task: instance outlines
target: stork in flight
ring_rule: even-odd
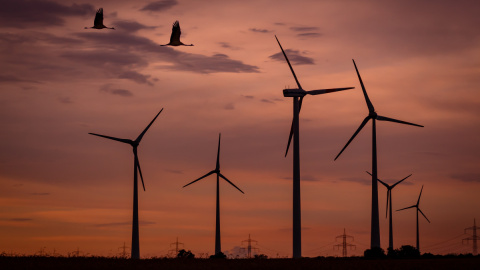
[[[171,37],[170,36],[170,41],[168,44],[160,45],[161,46],[195,46],[192,44],[188,45],[181,42],[180,39],[181,32],[179,22],[178,20],[173,23]]]
[[[99,8],[96,13],[94,22],[94,26],[92,27],[85,27],[85,29],[91,28],[96,29],[104,29],[102,28],[111,29],[116,29],[113,27],[109,28],[103,24],[103,8]]]

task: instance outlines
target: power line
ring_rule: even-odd
[[[473,234],[471,237],[469,237],[462,239],[462,244],[466,241],[468,245],[468,241],[471,240],[472,240],[473,243],[472,248],[472,254],[476,256],[478,254],[477,249],[477,241],[479,238],[477,235],[476,230],[480,227],[476,226],[475,218],[474,221],[474,225],[475,226],[464,229],[466,234],[467,230],[472,230]]]

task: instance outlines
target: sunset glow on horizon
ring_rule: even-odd
[[[474,218],[480,219],[480,31],[479,2],[471,0],[449,1],[273,1],[269,0],[221,1],[165,0],[159,1],[5,0],[0,11],[0,105],[0,253],[37,254],[41,251],[66,255],[78,250],[89,255],[118,256],[124,243],[131,246],[133,183],[133,158],[131,146],[87,134],[94,133],[134,140],[160,110],[164,108],[137,148],[146,189],[145,193],[139,180],[140,257],[163,257],[173,249],[176,238],[198,257],[214,254],[215,220],[215,175],[210,176],[186,188],[181,187],[215,168],[218,136],[221,132],[221,173],[246,193],[241,193],[225,181],[220,181],[221,238],[223,253],[240,254],[249,235],[258,242],[258,252],[273,257],[292,257],[292,152],[284,158],[292,117],[292,99],[283,97],[282,89],[297,87],[274,36],[280,40],[304,89],[309,90],[354,86],[355,89],[305,98],[300,116],[302,256],[341,256],[341,251],[332,248],[343,231],[354,237],[355,250],[349,250],[349,255],[361,255],[370,245],[371,177],[364,171],[371,171],[372,123],[368,123],[337,160],[333,160],[369,112],[351,59],[355,60],[369,96],[378,114],[426,126],[422,128],[377,121],[378,177],[389,185],[413,173],[392,191],[394,246],[415,245],[415,210],[394,211],[415,204],[423,184],[421,208],[431,222],[420,219],[421,252],[439,254],[471,252],[471,245],[461,245],[464,229],[473,226]],[[388,220],[385,215],[387,189],[379,185],[379,202],[381,247],[388,248]],[[195,46],[161,47],[169,41],[172,22],[180,21],[183,42]],[[116,30],[83,29],[92,26],[96,9],[104,8],[104,24]],[[438,244],[453,238],[449,247]]]

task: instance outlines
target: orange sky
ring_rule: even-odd
[[[371,124],[367,125],[337,161],[332,161],[368,113],[351,59],[355,59],[370,98],[379,114],[424,125],[419,128],[383,122],[377,124],[379,178],[392,183],[412,173],[412,177],[393,190],[393,207],[397,209],[414,204],[423,185],[421,208],[432,223],[420,220],[422,253],[467,252],[469,248],[455,245],[443,250],[434,244],[460,236],[479,214],[480,156],[480,93],[480,33],[477,1],[400,1],[207,1],[103,1],[7,0],[0,12],[0,122],[0,251],[32,254],[42,249],[66,254],[78,248],[85,253],[97,255],[116,255],[125,241],[130,246],[131,234],[133,156],[129,146],[88,135],[92,132],[134,140],[160,109],[164,110],[142,140],[138,150],[146,187],[139,195],[140,217],[140,249],[142,257],[165,256],[176,237],[195,253],[212,254],[214,249],[215,179],[210,177],[182,190],[183,185],[214,169],[218,134],[222,133],[221,172],[244,191],[244,196],[225,182],[221,183],[222,249],[233,253],[250,234],[259,244],[260,251],[270,256],[291,256],[292,156],[283,158],[292,116],[292,100],[283,97],[282,88],[296,86],[274,37],[278,35],[305,90],[355,86],[353,90],[304,98],[300,122],[303,256],[340,255],[332,246],[345,227],[358,249],[351,254],[361,255],[370,242],[370,177],[364,172],[371,169]],[[394,212],[394,247],[415,243],[415,211]],[[386,190],[379,185],[380,228],[382,248],[388,247],[388,221],[384,218]],[[157,45],[168,43],[172,22],[180,20],[183,41],[194,47],[161,47]],[[92,26],[95,9],[104,7],[106,25],[117,30],[85,30],[84,26]]]

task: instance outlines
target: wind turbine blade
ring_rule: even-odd
[[[431,222],[429,220],[421,210],[421,209],[418,208],[418,212],[419,210],[420,212],[425,218],[430,224]]]
[[[389,190],[390,190],[390,186],[384,182],[377,178],[377,182],[378,181],[382,184]],[[369,172],[367,171],[365,172],[372,176],[373,175]]]
[[[326,89],[314,90],[306,91],[308,93],[306,94],[315,95],[329,93],[334,92],[341,91],[345,90],[354,89],[354,87],[349,87],[345,88],[338,88]]]
[[[217,153],[216,168],[217,172],[220,168],[220,163],[219,159],[220,155],[220,145],[221,133],[219,133],[218,149]]]
[[[135,156],[136,162],[139,172],[142,184],[144,190],[145,192],[145,187],[142,173],[139,160],[138,157],[138,156],[135,152]]]
[[[210,171],[210,172],[199,178],[183,186],[183,188],[192,184],[212,174],[216,172],[214,171]]]
[[[112,137],[104,135],[102,135],[94,133],[89,133],[89,134],[105,138],[121,142],[129,144],[133,143],[132,142],[132,141],[128,139],[124,139]]]
[[[413,205],[413,206],[408,207],[396,210],[397,211],[405,210],[408,209],[417,207],[417,205]]]
[[[388,213],[389,199],[391,195],[391,191],[389,188],[387,191],[387,196],[386,211],[386,218],[388,217]]]
[[[419,204],[422,193],[423,189],[423,184],[421,190],[421,191],[418,198],[417,203],[417,207]]]
[[[411,176],[413,174],[411,174],[406,177],[397,182],[393,185],[392,184],[392,188],[393,188],[397,185],[405,180]]]
[[[382,116],[378,115],[377,115],[376,119],[382,121],[387,121],[399,123],[403,124],[416,126],[421,127],[425,127],[422,125],[420,125],[408,122],[395,119]]]
[[[289,137],[285,154],[285,158],[287,156],[291,142],[293,137],[294,129],[294,123],[295,125],[293,118],[292,121],[291,128],[290,132]],[[300,97],[299,102],[299,114],[302,106],[303,100],[304,97]]]
[[[355,67],[356,72],[360,82],[365,99],[369,110],[369,112],[374,112],[375,110],[373,106],[373,105],[369,99],[368,95],[365,88],[362,80],[356,65],[355,61],[352,59],[353,62]]]
[[[288,141],[286,150],[285,154],[285,158],[287,156],[288,152],[293,136],[294,120],[292,119],[291,129],[290,132]]]
[[[367,116],[363,121],[359,127],[347,143],[336,157],[334,160],[336,160],[342,153],[347,147],[355,137],[366,124],[369,121],[370,117],[371,116]]]
[[[135,141],[138,143],[140,142],[144,135],[156,119],[158,116],[163,110],[163,107],[160,111],[154,118],[150,123],[144,130],[137,138]]]
[[[278,39],[275,34],[275,37],[279,45],[286,60],[294,77],[297,84],[299,88],[299,89],[303,89],[300,84],[293,69],[293,68],[290,63],[288,58],[281,45]]]
[[[242,193],[244,194],[244,192],[230,181],[224,176],[220,173],[218,173],[218,175],[229,183],[237,189]]]

